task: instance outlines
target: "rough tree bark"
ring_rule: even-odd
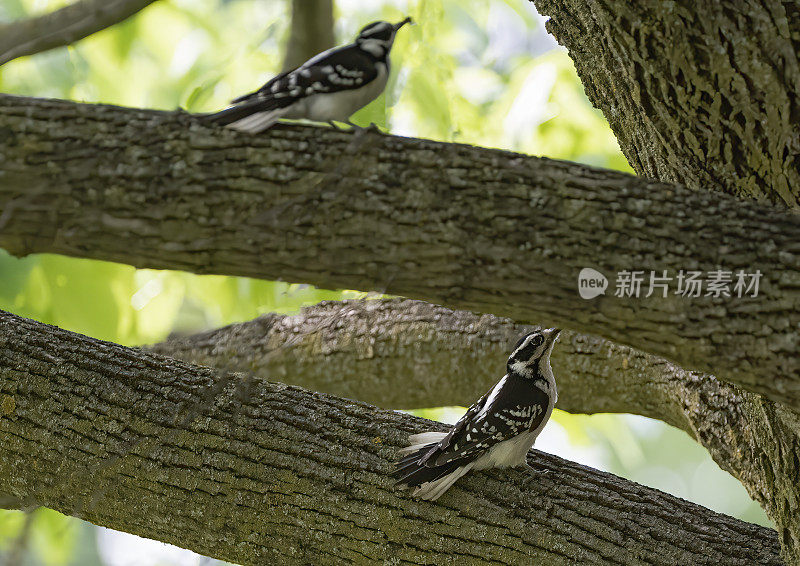
[[[546,27],[569,50],[590,100],[604,112],[630,164],[641,175],[702,190],[715,189],[745,197],[766,199],[791,208],[800,208],[800,7],[797,2],[774,0],[724,0],[712,2],[681,0],[675,2],[612,0],[586,2],[582,0],[533,0],[539,12],[551,18]]]
[[[516,339],[533,328],[489,315],[478,315],[408,300],[329,302],[305,309],[297,316],[269,315],[198,335],[173,339],[150,347],[153,351],[195,363],[263,375],[307,388],[361,400],[388,408],[433,407],[452,404],[468,405],[494,384]],[[777,526],[791,563],[800,561],[800,491],[800,419],[785,407],[717,380],[714,376],[685,371],[662,359],[592,337],[564,331],[551,358],[559,387],[558,408],[575,413],[633,413],[661,420],[685,431],[707,449],[717,463],[738,478]]]
[[[547,323],[598,335],[671,359],[685,367],[704,371],[800,409],[800,361],[795,351],[800,335],[800,222],[795,214],[722,195],[694,191],[610,171],[507,152],[362,132],[354,134],[319,128],[280,125],[257,137],[203,127],[187,115],[0,95],[0,143],[3,173],[0,177],[0,245],[14,255],[47,252],[124,262],[138,266],[300,281],[324,287],[378,290],[511,317],[518,321]],[[577,295],[577,273],[587,265],[610,275],[622,270],[740,270],[763,273],[758,298],[698,297],[617,298],[611,293],[588,302]]]
[[[81,0],[53,12],[23,21],[14,21],[0,25],[0,66],[18,57],[30,55],[58,47],[66,46],[126,19],[151,4],[155,0]]]
[[[322,564],[392,558],[398,563],[458,563],[479,559],[484,563],[616,564],[778,564],[778,543],[774,531],[732,519],[657,491],[541,453],[532,456],[537,480],[526,484],[523,471],[498,471],[466,477],[438,503],[416,501],[395,490],[387,474],[408,433],[442,425],[343,399],[237,374],[224,374],[149,353],[87,338],[0,311],[0,491],[30,503],[43,505],[96,522],[241,563]]]
[[[793,209],[800,208],[800,4],[770,0],[695,2],[620,1],[584,2],[573,0],[533,0],[541,14],[551,17],[546,28],[568,49],[591,101],[604,112],[627,158],[638,174],[704,191],[715,190],[750,198],[768,200]],[[798,441],[800,419],[797,413],[752,395],[739,396],[727,387],[708,399],[739,408],[732,412],[748,418],[722,422],[751,439],[750,458],[744,458],[745,485],[769,512],[770,506],[792,524],[782,534],[788,561],[800,564],[800,522],[797,505],[800,468]],[[738,443],[721,441],[718,445],[725,457],[741,458]],[[709,432],[708,419],[700,411],[697,422]],[[763,446],[772,454],[766,458],[757,458]],[[797,253],[778,246],[773,253]]]
[[[704,370],[798,408],[798,220],[771,209],[574,165],[441,144],[282,128],[259,140],[201,129],[182,117],[0,97],[0,244],[18,254],[49,250],[143,265],[288,278],[330,286],[387,289],[445,303],[593,332]],[[456,506],[445,510],[416,503],[388,504],[396,495],[385,490],[385,459],[418,423],[399,415],[263,382],[244,381],[50,329],[4,315],[16,334],[0,331],[0,434],[9,433],[0,464],[2,501],[17,506],[40,502],[86,516],[126,517],[128,531],[168,535],[161,518],[173,512],[184,532],[197,533],[198,544],[261,559],[265,544],[296,551],[294,562],[386,556],[387,548],[418,560],[445,541],[452,560],[463,558],[464,532],[475,532],[469,551],[495,559],[607,561],[626,548],[626,562],[776,562],[774,540],[768,533],[618,480],[538,455],[539,463],[559,474],[533,497],[515,491],[516,474],[496,473],[469,479],[453,495]],[[590,97],[607,115],[636,171],[698,189],[762,198],[791,207],[798,207],[798,63],[800,12],[792,3],[756,2],[704,4],[647,2],[536,0],[557,37],[570,48]],[[619,400],[575,394],[571,379],[561,381],[568,408],[588,410],[605,402],[669,421],[699,439],[725,468],[735,473],[778,524],[787,562],[798,562],[798,416],[789,409],[702,374],[685,371],[657,357],[573,335],[562,363],[597,383],[620,390]],[[607,297],[587,304],[576,299],[574,277],[586,265],[613,273],[621,269],[761,269],[765,276],[759,301],[620,301]],[[414,536],[399,540],[395,529],[376,540],[374,522],[411,528]],[[432,330],[441,344],[458,344],[468,333],[441,334],[443,317]],[[363,512],[366,500],[372,513],[343,524],[337,512]],[[345,247],[363,243],[345,262],[331,234]],[[319,459],[321,446],[342,445],[344,452]],[[224,331],[206,338],[217,346],[234,336]],[[322,500],[334,511],[322,519],[313,505]],[[239,527],[251,530],[243,541],[227,536]],[[524,502],[512,515],[494,516],[518,501]],[[128,507],[144,503],[144,513],[132,518]],[[507,328],[489,319],[488,334]],[[120,498],[94,487],[113,485]],[[392,446],[374,445],[375,431]],[[273,515],[285,509],[295,523]],[[220,365],[219,350],[208,361]]]

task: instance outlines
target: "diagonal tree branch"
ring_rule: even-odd
[[[31,55],[58,47],[69,45],[97,32],[123,21],[151,4],[155,0],[81,0],[53,12],[21,21],[14,21],[0,25],[0,65],[22,56]]]
[[[304,308],[299,315],[266,314],[256,319],[189,336],[178,337],[147,347],[148,351],[219,369],[263,375],[309,389],[355,399],[386,408],[407,409],[456,405],[467,406],[497,382],[505,367],[507,356],[518,338],[536,328],[498,317],[453,310],[423,302],[404,299],[381,299],[377,300],[327,301]],[[663,420],[690,433],[692,427],[674,411],[666,384],[673,381],[676,368],[665,361],[595,337],[564,331],[552,356],[559,387],[559,408],[576,413],[633,413]]]
[[[382,559],[388,556],[415,563],[434,560],[456,563],[476,559],[491,563],[595,563],[612,558],[619,564],[719,563],[724,564],[779,564],[775,532],[726,517],[651,489],[538,452],[532,460],[539,472],[522,492],[523,474],[515,471],[473,474],[437,504],[413,501],[393,489],[386,473],[409,432],[440,426],[410,416],[288,386],[192,366],[171,359],[91,339],[5,313],[0,316],[0,492],[107,525],[241,563],[323,564]]]
[[[671,360],[687,368],[705,371],[795,408],[800,408],[800,359],[796,354],[800,324],[800,219],[790,212],[590,167],[492,150],[360,132],[351,134],[317,128],[280,126],[257,138],[204,127],[187,115],[0,95],[0,144],[4,168],[0,181],[0,245],[15,255],[49,252],[123,262],[138,266],[302,281],[323,287],[377,290],[510,317],[521,322],[538,321],[604,337]],[[761,287],[757,298],[676,297],[624,298],[608,293],[589,302],[578,297],[576,277],[586,265],[612,276],[621,270],[681,270],[762,272]]]
[[[297,316],[269,314],[253,321],[153,345],[150,350],[195,363],[274,377],[286,382],[387,407],[429,407],[456,404],[468,406],[495,382],[516,339],[533,328],[504,319],[449,309],[416,301],[393,299],[389,300],[328,302],[306,308]],[[614,412],[639,414],[667,422],[687,432],[710,452],[717,463],[740,480],[781,531],[788,564],[800,561],[800,516],[792,510],[800,508],[800,494],[796,489],[800,471],[800,462],[790,455],[800,454],[800,420],[797,415],[760,397],[721,382],[710,375],[684,371],[664,360],[592,337],[565,331],[552,357],[559,390],[558,407],[574,413]]]
[[[787,207],[800,209],[800,12],[796,3],[777,0],[751,0],[665,3],[656,1],[605,0],[597,3],[578,0],[533,0],[540,13],[551,17],[546,27],[568,50],[592,103],[602,110],[632,167],[642,175],[703,190],[714,189],[745,197],[767,199]]]

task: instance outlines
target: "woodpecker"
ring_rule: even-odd
[[[272,126],[281,118],[300,119],[332,123],[338,121],[353,125],[349,120],[352,114],[379,96],[386,86],[390,70],[389,54],[398,30],[407,23],[412,22],[410,17],[396,24],[383,21],[374,22],[363,28],[353,43],[320,53],[299,67],[276,76],[256,91],[233,100],[230,107],[217,113],[204,116],[208,121],[244,132],[258,133]]]
[[[507,362],[507,373],[494,387],[469,408],[465,414],[449,432],[427,432],[410,436],[410,445],[400,451],[406,455],[397,462],[393,474],[399,486],[413,489],[412,495],[427,500],[436,500],[461,477],[471,470],[525,465],[527,453],[550,417],[557,398],[556,384],[550,365],[549,357],[560,330],[553,328],[527,334],[519,340]]]

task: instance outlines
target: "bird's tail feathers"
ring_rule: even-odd
[[[472,463],[459,466],[450,473],[430,482],[423,484],[416,488],[412,495],[427,500],[435,501],[451,487],[455,482],[469,471],[472,467]]]
[[[419,462],[447,433],[430,432],[411,436],[409,440],[413,445],[401,450],[401,454],[407,454],[395,464],[395,469],[392,475],[396,478],[398,485],[414,489],[413,496],[428,500],[436,500],[460,478],[472,468],[474,462],[453,461],[437,466],[427,466]]]
[[[279,108],[269,101],[261,99],[246,100],[240,104],[235,105],[216,113],[204,115],[203,119],[207,122],[229,127],[236,130],[251,133],[258,133],[267,129],[276,123],[288,110],[287,108]]]
[[[410,446],[400,449],[400,454],[407,454],[416,451],[424,446],[430,446],[440,441],[445,437],[447,433],[441,432],[426,432],[412,435],[409,438]]]
[[[234,105],[242,103],[246,101],[256,99],[259,95],[259,91],[251,92],[240,96],[232,100],[230,104]]]

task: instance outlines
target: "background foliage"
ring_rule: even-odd
[[[361,26],[376,19],[398,20],[409,14],[419,23],[400,32],[393,54],[393,75],[385,94],[353,118],[362,126],[374,122],[393,133],[494,147],[630,171],[603,116],[589,105],[568,55],[545,33],[541,19],[526,0],[386,0],[369,2],[337,0],[337,34],[340,42],[349,41]],[[126,22],[66,48],[14,61],[0,68],[0,90],[7,93],[166,109],[180,106],[192,112],[220,109],[233,97],[257,87],[281,66],[291,9],[287,0],[161,0]],[[306,286],[239,278],[136,269],[129,266],[46,255],[15,259],[0,250],[0,308],[88,335],[129,345],[156,342],[173,332],[187,333],[253,318],[265,312],[290,313],[321,300],[363,296],[355,291],[325,291]],[[701,448],[682,433],[663,424],[638,417],[614,415],[576,416],[557,411],[537,447],[669,492],[745,520],[768,524],[766,517],[735,479],[721,471]],[[100,528],[43,509],[30,514],[0,510],[0,560],[20,556],[25,564],[62,565],[182,564],[215,563],[189,553]],[[0,22],[59,8],[65,0],[0,0]],[[418,411],[424,416],[453,421],[463,409],[445,408]]]

